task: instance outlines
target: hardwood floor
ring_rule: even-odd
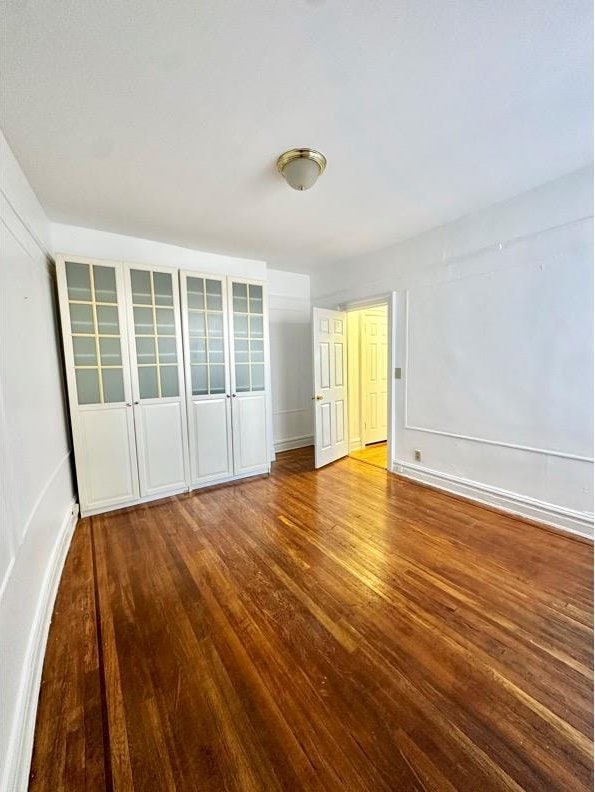
[[[387,442],[375,443],[350,452],[351,457],[375,466],[385,469],[387,468]]]
[[[435,492],[349,458],[314,473],[310,449],[282,454],[269,477],[82,520],[77,527],[58,594],[44,668],[30,786],[31,791],[107,790],[153,792],[168,790],[480,790],[591,790],[592,754],[592,546]]]

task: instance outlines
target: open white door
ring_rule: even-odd
[[[362,320],[362,344],[363,358],[361,367],[363,378],[362,396],[364,401],[363,410],[365,424],[361,433],[365,444],[387,441],[387,389],[388,355],[387,336],[388,318],[386,305],[363,312]]]
[[[315,467],[319,468],[348,454],[347,401],[347,385],[346,381],[347,363],[347,330],[346,313],[327,309],[313,308],[313,339],[315,426]]]

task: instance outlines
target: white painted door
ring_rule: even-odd
[[[231,366],[233,446],[234,476],[244,476],[266,472],[270,469],[267,436],[267,368],[266,364],[268,321],[264,284],[238,279],[229,279],[230,354]]]
[[[186,411],[180,321],[179,294],[176,271],[131,264],[126,270],[128,298],[130,351],[132,363],[132,382],[141,496],[145,497],[181,491],[189,485],[187,420]]]
[[[346,381],[347,363],[347,324],[346,313],[327,309],[313,308],[313,339],[315,426],[315,467],[318,468],[347,455],[348,451],[347,404],[347,385]]]
[[[388,362],[387,329],[387,308],[379,308],[365,311],[362,318],[363,328],[362,349],[363,353],[362,382],[364,434],[364,444],[370,444],[387,440],[387,384]]]
[[[110,263],[78,258],[58,259],[57,270],[68,384],[81,511],[83,515],[138,499],[139,491],[130,370],[126,337],[125,285],[121,269]]]
[[[191,476],[191,486],[200,486],[229,478],[233,475],[233,458],[231,416],[231,386],[229,368],[226,278],[188,272],[180,274],[186,384]]]

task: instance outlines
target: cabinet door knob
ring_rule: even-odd
[[[138,405],[140,402],[141,401],[137,400],[133,402],[135,403],[133,404]]]
[[[126,406],[128,407],[132,406],[132,403],[130,402],[126,402]]]
[[[233,393],[232,396],[234,398],[236,398],[236,393]]]

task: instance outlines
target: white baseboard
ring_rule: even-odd
[[[288,438],[275,443],[275,452],[277,453],[285,451],[310,446],[314,444],[314,439],[312,435],[307,435],[305,436],[301,436]]]
[[[392,465],[392,472],[439,489],[485,504],[496,507],[502,511],[525,517],[570,533],[593,539],[593,514],[569,509],[460,477],[444,473],[407,462],[395,460]]]
[[[28,786],[39,694],[46,647],[53,608],[63,568],[79,513],[78,503],[72,503],[58,531],[55,545],[44,576],[34,620],[31,627],[21,680],[18,701],[18,710],[15,714],[14,723],[4,776],[7,780],[6,789],[10,792],[26,792]]]
[[[363,442],[362,444],[361,438],[357,437],[358,438],[350,438],[349,443],[349,451],[357,450],[362,448],[363,446]]]

